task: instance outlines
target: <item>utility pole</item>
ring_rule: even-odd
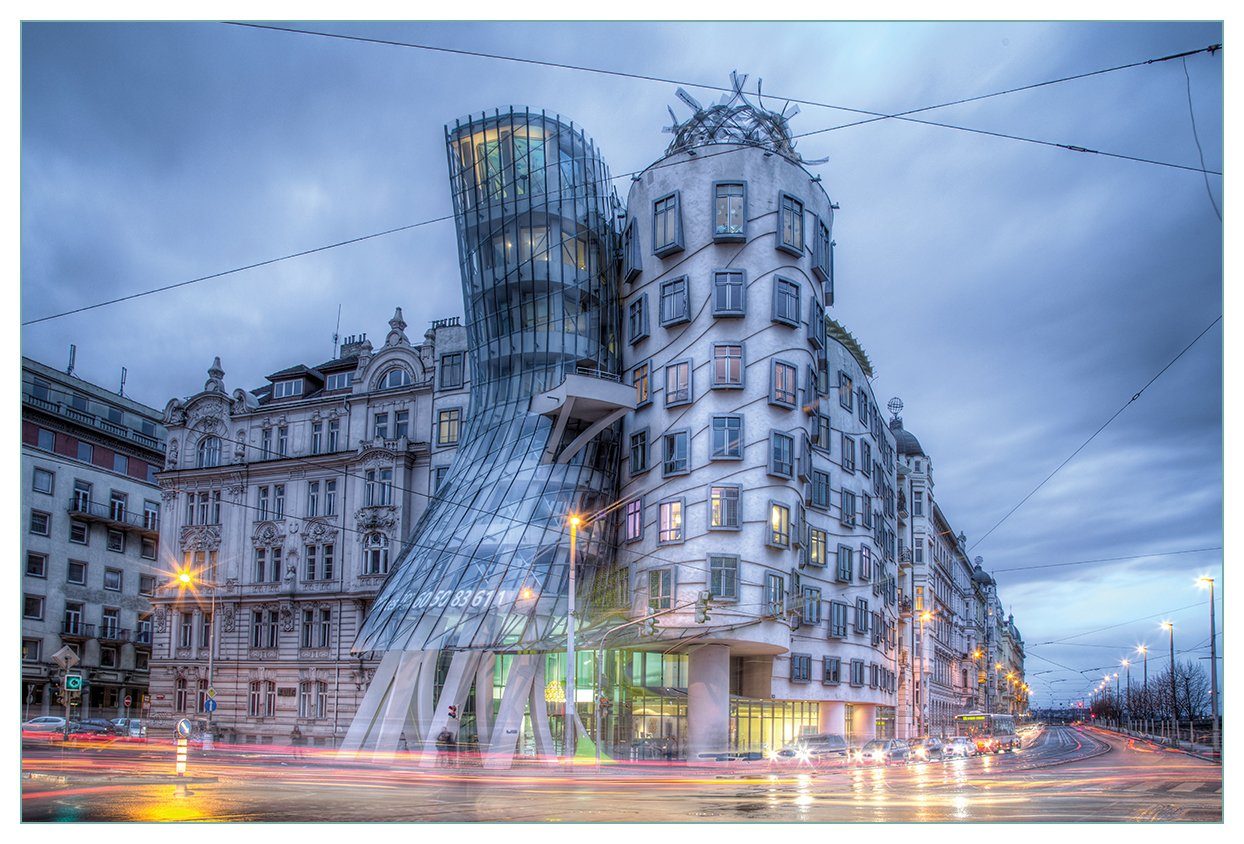
[[[1165,621],[1161,624],[1169,633],[1169,648],[1170,660],[1169,669],[1172,715],[1173,736],[1176,745],[1178,745],[1178,712],[1176,692],[1175,661],[1175,655],[1173,642],[1174,626],[1173,622]]]
[[[577,745],[576,728],[576,656],[575,633],[576,620],[575,611],[577,530],[582,518],[573,513],[569,518],[570,536],[567,617],[567,653],[564,728],[566,758],[573,762]]]

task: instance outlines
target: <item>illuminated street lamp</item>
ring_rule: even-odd
[[[188,566],[176,572],[175,581],[181,590],[190,589],[193,593],[196,584],[210,589],[210,613],[208,653],[207,680],[208,690],[213,688],[214,653],[217,639],[216,626],[215,597],[218,584],[198,577]],[[206,711],[208,742],[212,734],[213,711]]]
[[[1169,667],[1170,685],[1172,712],[1172,725],[1175,731],[1174,739],[1178,746],[1178,715],[1176,693],[1175,662],[1175,656],[1173,640],[1174,630],[1174,624],[1170,621],[1163,621],[1160,626],[1169,633],[1170,662]]]
[[[1143,661],[1143,669],[1142,696],[1144,700],[1145,709],[1144,714],[1147,720],[1149,713],[1149,703],[1147,687],[1147,659],[1148,649],[1147,645],[1137,645],[1136,652],[1142,655]]]
[[[570,530],[569,547],[569,573],[567,610],[566,687],[564,724],[565,750],[568,760],[573,760],[577,746],[576,725],[577,714],[576,659],[575,630],[576,625],[575,608],[577,530],[583,520],[579,515],[571,513],[568,520]]]
[[[933,613],[926,609],[920,613],[919,618],[921,625],[921,662],[920,683],[919,687],[921,700],[917,702],[918,713],[920,720],[920,735],[928,735],[927,712],[927,702],[928,698],[926,673],[927,669],[927,657],[928,645],[925,633],[925,624],[933,618]]]
[[[1216,637],[1216,628],[1214,598],[1214,578],[1207,576],[1201,576],[1196,583],[1203,588],[1208,588],[1209,596],[1210,643],[1210,662],[1212,725],[1212,747],[1215,753],[1219,751],[1220,735],[1217,676]]]
[[[1130,678],[1130,661],[1126,658],[1121,658],[1121,664],[1125,670],[1127,679],[1126,688],[1126,709],[1130,717],[1131,703]]]

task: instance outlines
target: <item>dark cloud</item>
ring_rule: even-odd
[[[449,213],[442,125],[470,112],[512,102],[571,116],[595,138],[617,174],[644,167],[663,152],[671,85],[213,24],[25,24],[22,62],[22,319]],[[837,316],[857,334],[878,366],[877,393],[904,398],[906,422],[933,456],[937,494],[954,525],[976,541],[1222,310],[1221,231],[1199,174],[892,120],[815,135],[799,142],[806,157],[831,157],[819,171],[839,204]],[[1210,24],[342,24],[319,28],[724,84],[731,69],[764,77],[765,92],[878,111],[903,110],[1220,42],[1221,26]],[[214,354],[222,355],[230,386],[257,386],[270,370],[327,357],[339,303],[343,331],[380,333],[396,304],[414,327],[462,311],[451,225],[441,223],[25,329],[22,351],[55,366],[76,342],[81,375],[108,385],[128,366],[130,394],[155,406],[197,389]],[[1222,544],[1222,333],[1216,327],[1078,457],[974,551],[998,568]],[[1197,164],[1180,62],[1168,62],[926,113],[921,118],[1190,165]],[[1219,553],[999,573],[1002,592],[1035,654],[1084,671],[1118,660],[1115,648],[1162,638],[1152,618],[1055,646],[1040,643],[1196,602],[1193,575],[1222,567]],[[1222,165],[1222,58],[1199,55],[1188,61],[1201,140],[1211,169]],[[1037,695],[1072,695],[1089,684],[1033,656]],[[802,133],[860,119],[849,112],[805,106],[793,127]],[[1180,609],[1177,645],[1194,647],[1208,636],[1202,611]]]

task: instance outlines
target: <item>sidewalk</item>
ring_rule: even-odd
[[[1177,744],[1171,739],[1123,728],[1093,725],[1095,729],[1145,742],[1155,747],[1181,752],[1194,757],[1221,764],[1221,755],[1215,752],[1210,744],[1194,743],[1181,739]]]

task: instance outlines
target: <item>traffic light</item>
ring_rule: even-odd
[[[659,625],[656,618],[648,618],[641,628],[644,635],[656,637],[659,631]]]
[[[448,717],[451,719],[457,719],[459,714],[459,710],[458,706],[454,705],[450,705],[448,708]]]
[[[606,695],[603,694],[599,696],[598,703],[602,715],[608,715],[612,706],[612,700]]]
[[[695,619],[696,623],[701,624],[708,622],[710,619],[709,608],[710,610],[710,600],[708,592],[701,592],[696,602],[695,609]]]

